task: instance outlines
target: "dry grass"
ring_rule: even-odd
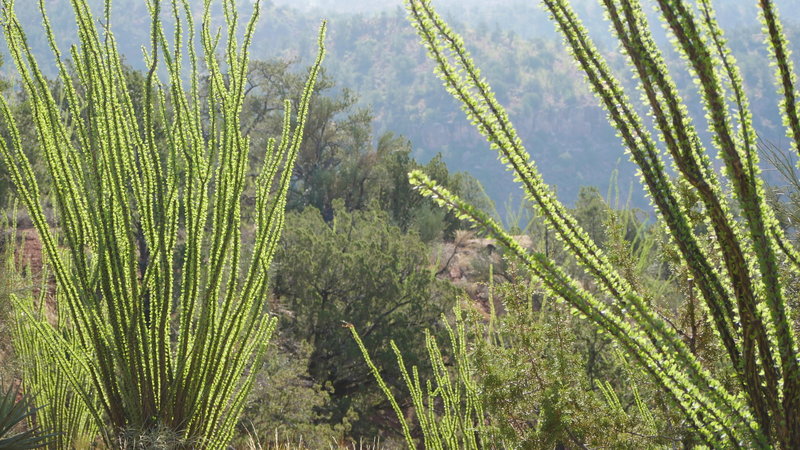
[[[312,447],[308,447],[304,441],[302,436],[297,436],[287,432],[282,435],[279,429],[274,429],[274,438],[268,443],[263,443],[258,440],[257,433],[248,431],[248,435],[247,440],[244,446],[237,447],[237,450],[312,450]],[[371,441],[366,441],[362,440],[357,443],[344,443],[332,438],[328,448],[338,450],[379,450],[385,448],[381,444],[380,440],[376,438]]]

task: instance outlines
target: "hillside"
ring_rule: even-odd
[[[315,51],[315,31],[323,15],[329,18],[327,71],[341,88],[355,91],[362,105],[370,105],[374,115],[375,139],[388,130],[411,139],[415,158],[425,162],[440,152],[451,169],[475,174],[501,209],[510,196],[518,197],[520,191],[504,173],[494,154],[466,120],[455,101],[444,91],[405,17],[405,11],[393,2],[306,2],[302,11],[288,6],[286,1],[268,2],[258,27],[251,55],[256,59],[284,58],[294,61],[299,72]],[[544,14],[535,5],[511,0],[494,3],[492,9],[480,2],[442,2],[448,21],[464,35],[478,65],[505,105],[522,138],[549,183],[557,186],[560,198],[573,204],[580,186],[598,186],[605,193],[612,171],[618,167],[620,184],[624,193],[634,178],[634,166],[628,162],[617,137],[553,31]],[[742,66],[751,97],[757,129],[763,138],[780,145],[784,136],[777,113],[775,90],[753,10],[737,2],[722,2],[719,21],[729,27],[733,51]],[[147,12],[141,1],[117,0],[111,15],[121,50],[133,67],[142,69],[140,45],[147,41]],[[47,0],[47,6],[59,42],[75,42],[67,0]],[[593,0],[576,2],[576,10],[592,20],[586,24],[602,45],[612,40]],[[18,4],[19,15],[31,28],[40,26],[34,2]],[[620,74],[627,71],[620,55],[608,49],[607,55]],[[32,45],[41,54],[46,54],[46,41],[41,34],[32,36]],[[646,208],[648,203],[637,186],[633,192],[633,205]],[[684,70],[677,82],[684,92],[689,86],[689,74]],[[696,100],[690,103],[694,117],[704,117]],[[778,2],[787,11],[798,5],[797,0]],[[796,39],[798,28],[791,25],[788,38]],[[196,21],[200,19],[199,5],[193,4]],[[680,64],[675,54],[671,55],[674,64]]]
[[[499,7],[491,15],[479,15],[480,6],[470,4],[463,9],[470,24],[454,22],[452,10],[449,21],[465,38],[476,62],[508,110],[523,140],[549,183],[556,185],[561,199],[573,204],[581,186],[600,186],[605,193],[613,169],[620,168],[620,184],[624,193],[634,178],[634,170],[605,116],[560,42],[549,31],[538,37],[527,38],[512,30],[525,28],[490,22],[494,18],[501,20],[513,11],[512,7]],[[440,152],[450,168],[472,172],[482,181],[491,197],[500,205],[520,191],[504,173],[494,154],[466,120],[459,107],[432,73],[433,66],[417,43],[417,36],[408,24],[403,9],[396,8],[373,14],[336,15],[331,17],[328,44],[331,54],[327,68],[340,87],[356,90],[364,104],[373,106],[376,132],[392,131],[407,136],[414,145],[416,158],[425,161]],[[784,135],[775,105],[777,98],[755,16],[726,2],[720,22],[732,24],[731,47],[740,63],[749,92],[758,131],[764,139],[781,144]],[[313,49],[313,34],[300,35],[292,30],[313,29],[313,13],[300,14],[288,8],[276,8],[273,20],[266,20],[259,31],[269,38],[256,42],[257,53],[307,60]],[[687,97],[694,117],[704,117],[697,98],[692,96],[689,73],[685,69],[677,72],[676,82]],[[529,30],[552,29],[541,11],[521,7],[517,20],[530,17],[534,24]],[[628,79],[624,59],[615,51],[605,50],[608,58],[623,80]],[[603,33],[605,24],[596,20],[587,25],[602,43],[612,40],[609,33]],[[646,207],[648,203],[637,186],[632,193],[634,206]],[[597,10],[592,13],[593,3],[579,2],[589,17],[598,18]],[[684,67],[676,54],[667,52],[673,66]],[[799,31],[797,25],[788,29],[789,39],[795,39]],[[638,96],[629,84],[629,96]]]

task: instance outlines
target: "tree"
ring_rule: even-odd
[[[639,81],[642,94],[678,178],[670,179],[656,139],[645,125],[566,0],[543,1],[581,69],[642,174],[642,180],[684,269],[692,277],[691,294],[703,300],[736,381],[732,386],[721,383],[726,374],[711,371],[700,362],[674,329],[653,311],[650,300],[624,278],[543,181],[504,110],[472,62],[463,42],[433,9],[428,0],[408,0],[410,16],[447,89],[460,101],[469,119],[499,153],[549,226],[602,290],[598,295],[590,292],[542,254],[526,252],[486,214],[475,209],[419,171],[410,173],[411,182],[424,194],[482,227],[506,246],[539,278],[551,295],[562,299],[601,328],[664,389],[703,442],[713,447],[766,447],[797,448],[800,444],[800,367],[797,360],[798,348],[786,297],[791,280],[786,274],[800,270],[800,258],[781,230],[766,199],[759,174],[755,134],[739,71],[708,1],[700,0],[695,10],[680,0],[657,0],[660,12],[674,38],[673,44],[689,65],[705,107],[714,145],[719,149],[729,186],[723,187],[652,36],[639,1],[602,0],[617,37]],[[800,120],[794,74],[774,3],[762,0],[758,3],[782,98],[780,108],[794,152],[800,149]],[[714,246],[699,241],[694,229],[701,224],[713,234]],[[686,205],[697,205],[703,214],[691,214]]]
[[[45,159],[57,212],[58,232],[50,228],[41,203],[39,186],[20,138],[19,127],[6,99],[0,97],[0,117],[9,134],[0,140],[0,154],[39,234],[56,279],[59,308],[69,333],[36,318],[35,312],[22,300],[15,304],[31,321],[46,352],[40,356],[58,366],[74,393],[73,402],[84,402],[108,446],[133,446],[162,432],[177,439],[176,445],[206,448],[222,448],[231,437],[251,384],[276,322],[264,314],[267,272],[284,224],[283,214],[290,177],[303,134],[312,89],[323,55],[324,22],[319,32],[319,52],[293,116],[289,104],[284,104],[284,133],[266,145],[266,158],[256,184],[254,247],[249,261],[243,261],[240,224],[241,200],[251,142],[242,135],[240,117],[249,46],[260,9],[257,1],[239,45],[234,0],[223,1],[226,29],[224,62],[215,54],[218,42],[210,30],[210,0],[205,1],[200,43],[211,88],[204,104],[200,104],[198,56],[195,51],[195,28],[188,1],[171,1],[175,32],[170,44],[161,25],[162,1],[147,2],[151,17],[151,46],[145,58],[149,69],[141,85],[142,104],[133,103],[109,21],[110,1],[105,1],[104,34],[99,33],[86,0],[72,1],[81,41],[72,54],[77,79],[66,69],[44,9],[45,2],[40,2],[46,37],[54,53],[68,110],[62,112],[41,72],[14,11],[14,0],[2,0],[3,32],[32,109],[38,143]],[[183,88],[184,51],[191,68],[189,88]],[[159,68],[169,74],[168,86],[158,81]],[[158,123],[165,125],[166,142],[158,139]],[[209,110],[210,122],[202,123],[201,108]]]
[[[372,115],[368,109],[356,107],[357,98],[353,92],[347,89],[338,94],[330,93],[335,85],[332,79],[322,71],[313,88],[309,113],[288,196],[287,207],[291,210],[301,210],[308,205],[316,206],[329,219],[332,212],[333,199],[346,197],[346,204],[352,209],[364,208],[365,202],[364,185],[375,163],[374,152],[371,148],[371,127]],[[291,71],[292,61],[276,60],[272,61],[253,61],[248,69],[243,110],[243,133],[260,146],[266,145],[270,138],[278,134],[283,126],[284,103],[275,98],[299,98],[303,91],[303,77]],[[252,154],[252,161],[255,165],[263,163],[260,155]],[[254,180],[257,174],[251,173],[247,178]]]
[[[388,131],[374,139],[372,126],[374,119],[371,109],[358,106],[358,94],[346,88],[336,93],[334,81],[322,71],[314,88],[309,115],[287,203],[288,210],[301,210],[310,204],[320,210],[327,221],[331,220],[334,200],[342,199],[347,210],[365,210],[376,200],[402,230],[416,229],[427,241],[442,234],[449,236],[463,224],[455,216],[439,209],[430,201],[417,195],[407,183],[407,172],[421,167],[454,191],[487,207],[487,198],[478,180],[465,172],[451,173],[440,154],[423,165],[413,158],[411,141]],[[252,61],[248,70],[243,109],[243,132],[258,145],[266,145],[269,137],[281,132],[283,105],[275,96],[295,98],[302,92],[302,77],[291,71],[294,62],[285,60]],[[259,154],[252,154],[251,165],[256,166],[263,162]],[[255,180],[255,173],[250,173],[248,179]],[[248,185],[246,196],[254,189]],[[419,219],[427,223],[415,223]]]
[[[376,201],[403,231],[416,230],[425,242],[442,237],[451,237],[455,230],[462,227],[462,221],[416,194],[407,182],[407,172],[422,168],[452,190],[483,205],[487,205],[487,198],[479,182],[466,172],[451,173],[439,154],[423,166],[412,157],[413,148],[407,139],[391,132],[383,133],[373,144],[372,115],[369,109],[357,107],[358,95],[347,89],[333,94],[334,82],[322,72],[314,88],[310,111],[287,201],[288,210],[300,210],[310,205],[321,211],[326,221],[333,220],[333,202],[340,198],[348,210],[365,210]],[[292,62],[280,61],[253,61],[250,66],[243,110],[243,132],[259,145],[265,144],[270,137],[281,131],[283,106],[274,99],[276,93],[293,98],[302,91],[301,77],[290,71]],[[251,172],[245,194],[248,201],[254,190],[250,184],[257,176]],[[250,159],[253,167],[262,163],[262,158],[254,153]]]
[[[605,239],[604,227],[608,216],[607,206],[598,189],[594,187],[581,187],[576,202],[574,215],[576,219],[587,232],[589,236],[598,246],[603,247]]]
[[[370,382],[371,375],[356,345],[342,329],[343,322],[358,325],[368,348],[382,361],[390,357],[389,338],[394,338],[409,350],[408,358],[416,361],[424,350],[423,330],[433,325],[444,310],[452,293],[447,284],[436,279],[430,267],[428,250],[415,234],[404,233],[390,221],[388,215],[374,207],[349,213],[339,200],[335,205],[333,219],[327,224],[317,209],[309,207],[299,213],[287,214],[288,227],[276,256],[273,290],[281,310],[287,311],[286,318],[281,320],[283,336],[294,342],[307,341],[312,347],[308,370],[315,382],[332,385],[334,423],[340,422],[350,407],[362,416],[359,432],[363,433],[373,415],[387,405],[375,401],[378,396]],[[386,375],[394,383],[400,378],[395,370]]]

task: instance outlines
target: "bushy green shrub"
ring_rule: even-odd
[[[355,413],[357,417],[349,418],[356,436],[374,436],[374,416],[388,409],[383,398],[371,382],[368,368],[364,365],[357,347],[341,327],[343,322],[353,323],[359,327],[367,347],[388,371],[385,375],[390,383],[401,384],[397,368],[382,362],[394,360],[388,342],[393,338],[408,351],[408,359],[417,364],[424,351],[423,330],[433,326],[452,298],[453,290],[447,283],[436,279],[430,266],[428,249],[416,234],[403,232],[393,224],[388,214],[374,207],[366,210],[348,212],[342,202],[336,202],[331,222],[325,222],[317,208],[309,207],[299,213],[289,213],[286,218],[288,226],[275,259],[273,289],[281,316],[281,336],[295,342],[307,342],[312,348],[307,370],[315,383],[330,384],[332,401],[327,407],[335,424]]]

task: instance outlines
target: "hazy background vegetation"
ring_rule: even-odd
[[[464,119],[459,107],[432,73],[432,67],[405,17],[401,2],[385,0],[308,1],[302,2],[279,0],[266,3],[264,19],[260,21],[251,53],[254,59],[290,61],[295,72],[302,71],[314,54],[314,30],[322,18],[329,18],[328,55],[325,67],[337,91],[350,90],[356,106],[371,110],[374,141],[387,130],[411,140],[413,158],[425,163],[439,153],[450,169],[474,173],[502,212],[510,195],[517,201],[521,194],[477,133]],[[545,14],[534,1],[498,0],[489,2],[444,0],[436,3],[455,30],[462,33],[479,66],[510,113],[511,117],[548,182],[557,187],[561,200],[573,205],[581,186],[597,186],[605,194],[612,169],[620,168],[619,184],[625,196],[633,181],[632,200],[635,207],[648,207],[634,174],[634,170],[612,129],[565,50]],[[718,4],[719,21],[730,37],[732,49],[742,68],[759,134],[780,147],[785,138],[776,106],[777,96],[762,40],[755,2],[727,1]],[[141,45],[147,41],[147,12],[142,3],[135,0],[115,0],[112,18],[121,50],[134,69],[142,70]],[[616,53],[616,48],[597,1],[579,0],[573,4],[620,74],[629,71]],[[46,4],[63,49],[76,40],[68,0],[48,0]],[[41,26],[35,2],[18,2],[19,16],[31,31]],[[690,77],[684,69],[675,75],[683,93],[689,97],[694,117],[702,118],[697,99],[692,97]],[[800,19],[788,12],[783,17],[790,42],[800,35]],[[31,33],[32,46],[42,55],[50,56],[43,36]],[[796,11],[800,6],[799,0],[782,0],[777,3],[782,11]],[[673,66],[684,68],[673,52]],[[245,14],[250,2],[240,3]]]

